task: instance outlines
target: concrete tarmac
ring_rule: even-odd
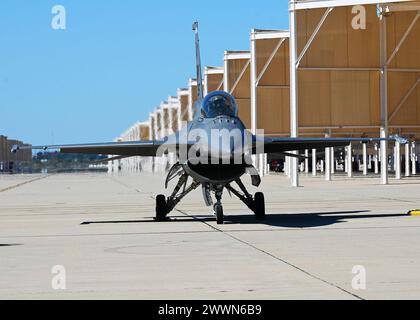
[[[420,178],[412,178],[397,182],[393,180],[389,186],[379,186],[379,178],[353,178],[335,177],[333,182],[326,182],[321,178],[301,177],[303,187],[294,189],[285,177],[277,175],[264,178],[261,189],[266,194],[267,220],[258,223],[247,208],[237,200],[224,195],[226,223],[220,227],[216,224],[211,209],[204,206],[200,189],[185,199],[171,215],[172,221],[163,223],[154,222],[154,196],[163,191],[164,176],[147,174],[116,176],[105,174],[60,174],[47,176],[0,176],[0,299],[420,299],[420,217],[406,216],[407,210],[420,208],[419,186]],[[352,286],[354,266],[362,266],[366,272],[366,290],[357,290]],[[54,290],[52,284],[57,282],[56,274],[52,273],[54,266],[64,266],[66,290]]]

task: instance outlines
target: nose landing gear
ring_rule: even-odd
[[[264,220],[266,216],[265,207],[265,201],[264,194],[260,192],[256,193],[254,197],[248,192],[240,179],[237,179],[235,182],[237,183],[243,193],[241,193],[235,189],[229,184],[225,186],[227,190],[231,192],[247,205],[247,207],[253,211],[257,220]],[[224,218],[223,207],[221,201],[223,191],[222,187],[215,189],[215,194],[217,202],[214,206],[214,210],[216,218],[217,224],[220,225],[224,223]]]
[[[220,225],[224,223],[224,218],[223,207],[221,202],[223,191],[223,187],[219,188],[215,191],[215,193],[216,199],[217,201],[214,207],[215,214],[216,218],[217,224]]]
[[[224,219],[223,206],[220,204],[215,204],[214,209],[216,217],[217,224],[220,225],[224,224]]]

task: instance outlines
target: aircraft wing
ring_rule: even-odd
[[[162,139],[161,141],[146,141],[124,142],[98,143],[90,144],[59,145],[35,146],[13,146],[12,152],[16,153],[17,151],[26,149],[33,150],[58,150],[62,153],[79,154],[100,154],[104,155],[133,156],[157,156],[159,148],[165,145],[165,148],[170,148],[171,146],[165,143]]]
[[[393,142],[397,141],[405,145],[408,141],[401,137],[393,137],[385,139],[377,138],[279,138],[261,137],[257,137],[255,146],[253,151],[257,154],[262,153],[272,154],[293,151],[311,150],[314,149],[321,150],[330,147],[342,147],[350,145],[352,143],[378,143],[382,141],[389,141]]]

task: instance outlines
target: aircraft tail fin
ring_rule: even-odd
[[[199,24],[196,20],[196,22],[194,22],[192,28],[195,33],[195,38],[196,58],[196,66],[197,80],[198,100],[201,101],[204,97],[203,78],[202,74],[201,55],[200,50],[199,29]]]

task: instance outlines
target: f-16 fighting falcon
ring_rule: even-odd
[[[224,218],[222,203],[222,195],[225,190],[239,198],[255,215],[259,221],[265,218],[265,202],[263,193],[259,192],[254,195],[250,194],[241,180],[243,175],[250,174],[253,186],[259,187],[261,182],[258,172],[252,164],[252,156],[260,154],[274,154],[298,158],[302,157],[297,151],[309,149],[322,149],[330,147],[346,146],[353,142],[366,143],[385,139],[355,138],[275,138],[253,135],[247,130],[238,115],[238,108],[234,97],[228,93],[221,91],[213,92],[204,97],[198,28],[198,23],[194,22],[193,29],[195,33],[198,98],[194,108],[194,118],[185,128],[176,133],[161,140],[129,142],[118,142],[108,143],[20,147],[14,146],[12,152],[27,148],[48,150],[57,148],[63,153],[73,153],[109,155],[108,161],[137,156],[150,157],[163,156],[169,153],[176,154],[178,161],[169,171],[165,184],[166,189],[173,179],[179,179],[172,193],[168,197],[159,194],[156,198],[156,221],[166,221],[169,213],[177,206],[184,197],[197,188],[201,187],[206,205],[213,206],[216,218],[218,224],[223,224]],[[394,140],[399,138],[387,139]]]

